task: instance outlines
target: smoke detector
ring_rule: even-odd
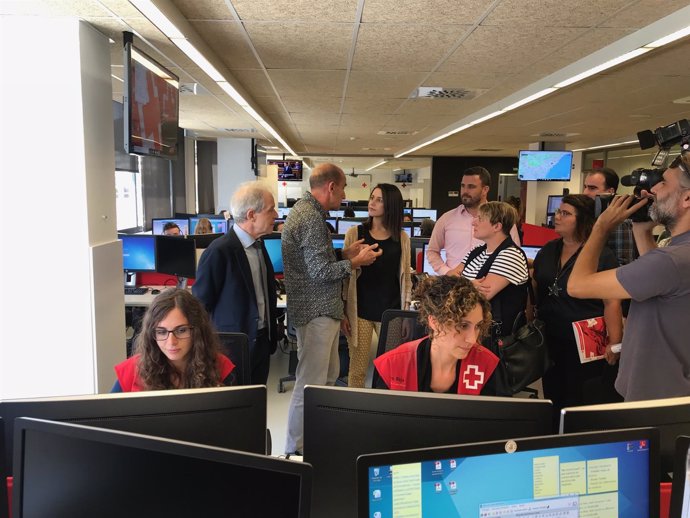
[[[470,89],[459,87],[419,87],[411,93],[410,98],[415,99],[421,98],[442,99],[471,100],[487,90]]]

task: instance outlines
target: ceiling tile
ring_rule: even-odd
[[[346,98],[342,113],[359,114],[363,113],[382,114],[393,114],[399,106],[406,100],[402,99],[364,99]]]
[[[646,0],[637,2],[630,8],[623,10],[604,21],[601,25],[607,27],[633,28],[634,29],[641,28],[654,22],[680,9],[688,6],[688,0]]]
[[[281,93],[281,97],[339,97],[342,93],[345,72],[336,70],[330,71],[270,69],[268,72],[271,79]]]
[[[445,25],[474,24],[493,2],[493,0],[403,0],[367,0],[365,3],[362,18],[363,23],[379,22],[392,23],[408,23],[414,26],[422,24]]]
[[[267,78],[266,73],[262,70],[232,70],[233,75],[252,97],[263,97],[275,95],[270,83]]]
[[[402,71],[431,71],[459,38],[468,31],[469,26],[417,26],[378,24],[363,24],[360,29],[356,46],[353,63],[352,70],[362,70],[379,71],[383,70]]]
[[[274,20],[283,21],[287,20],[308,22],[312,24],[332,22],[354,22],[358,0],[328,0],[324,1],[304,0],[230,0],[243,21],[266,21]],[[318,25],[312,25],[312,32],[318,31]]]
[[[407,98],[426,76],[425,72],[397,72],[375,71],[365,71],[353,70],[350,74],[346,97],[360,99],[373,99],[388,98],[403,99]]]
[[[219,20],[234,21],[235,19],[231,11],[226,4],[225,0],[170,0],[188,20]]]
[[[337,113],[340,111],[341,99],[340,97],[325,97],[311,98],[304,96],[299,97],[284,97],[282,100],[288,111],[292,113],[298,112],[303,113],[319,113],[323,112],[330,113]]]
[[[254,22],[245,24],[246,29],[260,57],[266,68],[331,69],[345,69],[352,38],[352,24],[321,24],[318,31],[313,30],[313,23],[266,23]]]
[[[544,28],[561,27],[592,27],[598,25],[601,19],[609,17],[622,8],[631,3],[630,0],[579,0],[567,4],[557,1],[531,0],[503,0],[481,24],[509,27],[517,24],[522,25],[527,18],[533,26],[530,35],[538,35]]]
[[[214,49],[218,57],[228,69],[247,68],[253,68],[257,69],[261,67],[253,53],[250,45],[246,38],[244,29],[240,23],[236,22],[214,22],[203,21],[199,22],[190,22],[198,33],[210,47]]]

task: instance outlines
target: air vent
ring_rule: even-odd
[[[384,131],[378,131],[377,134],[379,135],[396,136],[415,135],[419,132],[418,131],[412,130],[388,130]]]
[[[485,90],[470,89],[459,87],[420,87],[413,91],[409,98],[413,99],[420,98],[444,99],[467,100],[473,99],[485,91]]]
[[[543,137],[553,138],[554,137],[565,137],[566,135],[565,133],[557,132],[543,132],[538,135],[538,136]]]
[[[256,129],[252,128],[219,128],[223,131],[230,133],[256,133],[257,131]]]
[[[481,152],[499,152],[503,150],[499,148],[498,148],[477,148],[472,151]]]

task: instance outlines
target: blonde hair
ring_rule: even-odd
[[[479,207],[479,214],[488,220],[493,225],[500,223],[502,224],[502,230],[505,235],[509,235],[511,229],[518,222],[518,214],[515,208],[511,205],[505,202],[490,201],[484,204]]]

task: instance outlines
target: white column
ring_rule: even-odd
[[[216,197],[215,201],[216,207],[229,209],[229,202],[232,194],[240,184],[248,181],[252,181],[257,179],[251,167],[251,139],[229,139],[218,139],[217,144],[217,159],[218,165],[217,172]]]
[[[116,236],[114,154],[109,41],[87,24],[74,19],[50,19],[35,17],[0,16],[0,159],[2,163],[2,216],[9,239],[1,239],[3,286],[0,297],[0,399],[55,395],[87,394],[107,390],[114,380],[113,365],[125,358],[124,313],[121,248]]]

